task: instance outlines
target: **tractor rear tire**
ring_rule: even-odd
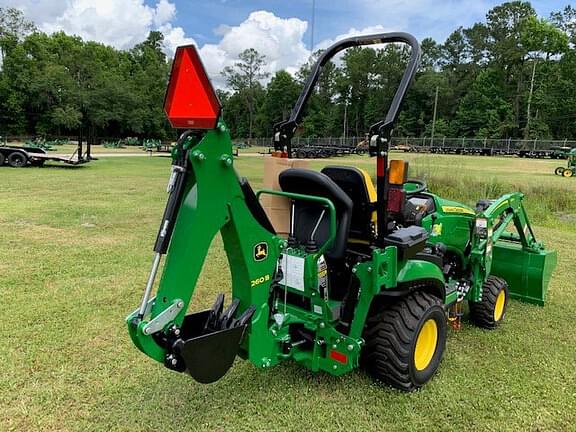
[[[444,352],[447,332],[446,316],[439,298],[424,292],[415,292],[382,310],[368,319],[363,336],[366,342],[362,355],[362,365],[376,381],[380,381],[400,390],[407,391],[412,391],[421,387],[431,379],[438,368]]]
[[[508,283],[502,278],[490,275],[483,285],[482,292],[482,300],[479,302],[469,302],[470,312],[470,319],[476,326],[487,329],[496,329],[505,318],[509,295]]]
[[[561,176],[562,176],[565,169],[564,167],[557,167],[555,170],[555,174]]]
[[[572,177],[574,174],[573,170],[569,168],[567,169],[566,169],[562,172],[562,176],[565,177]]]
[[[14,168],[18,168],[23,167],[27,164],[28,160],[28,157],[23,153],[19,151],[16,151],[9,154],[7,159],[10,166]]]

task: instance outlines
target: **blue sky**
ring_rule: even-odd
[[[461,25],[465,27],[479,21],[483,21],[486,13],[490,8],[501,3],[497,1],[476,1],[474,7],[470,7],[470,1],[424,2],[411,0],[399,2],[391,1],[377,1],[369,2],[345,0],[316,0],[315,38],[317,42],[345,33],[352,27],[358,29],[379,25],[386,27],[395,27],[398,21],[390,18],[404,17],[401,30],[412,32],[420,39],[430,36],[442,41],[452,30]],[[191,0],[174,0],[177,10],[176,25],[180,26],[200,44],[218,42],[219,36],[213,31],[221,25],[236,26],[246,19],[251,12],[257,10],[267,10],[282,18],[296,17],[304,21],[311,22],[312,0],[296,0],[292,1],[272,0],[245,1],[241,0],[223,0],[205,1]],[[559,10],[571,2],[567,0],[542,0],[531,2],[540,16],[548,17],[550,12]],[[436,7],[435,3],[450,4],[451,13],[447,13],[440,16],[431,13]],[[309,45],[310,39],[310,27],[303,38]],[[366,12],[374,8],[383,12],[375,15]],[[380,7],[370,8],[375,4]],[[415,3],[413,8],[409,3]],[[148,1],[151,5],[156,2]]]

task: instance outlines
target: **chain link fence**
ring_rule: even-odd
[[[406,137],[402,138],[392,138],[392,145],[407,151],[441,153],[466,154],[505,155],[515,155],[523,157],[561,157],[567,150],[576,147],[576,140],[550,140],[534,139],[530,140],[514,139],[466,138],[437,138],[433,139],[428,137],[419,138]]]
[[[454,154],[505,155],[524,157],[541,157],[564,158],[566,152],[572,148],[576,148],[576,140],[550,140],[534,139],[530,140],[516,139],[464,138],[433,138],[427,137],[418,138],[410,137],[393,137],[390,144],[393,149],[409,152],[443,153]],[[315,138],[293,137],[293,151],[303,157],[324,157],[342,154],[363,153],[368,149],[363,137],[329,137]],[[249,143],[253,146],[262,147],[271,149],[274,145],[271,136],[258,138],[235,140],[235,143]]]

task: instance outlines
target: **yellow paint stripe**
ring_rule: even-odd
[[[367,171],[361,168],[357,168],[361,173],[363,177],[365,185],[367,190],[370,203],[376,203],[377,199],[377,193],[371,178]],[[377,220],[377,212],[373,210],[371,218],[372,223],[376,224]]]
[[[453,213],[466,214],[475,215],[475,212],[469,209],[463,207],[451,206],[442,206],[442,210],[447,213]]]
[[[503,205],[507,205],[509,204],[509,200],[506,200],[502,202],[493,210],[495,211],[501,209],[499,208],[503,206]]]
[[[359,168],[358,169],[362,174],[364,178],[364,182],[366,186],[370,202],[372,203],[376,202],[377,198],[376,190],[373,183],[371,178],[366,170]]]

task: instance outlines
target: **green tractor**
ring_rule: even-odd
[[[557,167],[555,170],[555,174],[565,177],[573,177],[576,173],[576,148],[572,148],[567,154],[567,167]]]
[[[337,53],[346,48],[379,43],[404,43],[411,47],[411,57],[385,119],[370,127],[367,151],[376,158],[376,188],[367,172],[353,167],[327,166],[321,172],[293,167],[281,172],[278,179],[281,190],[253,190],[248,181],[235,170],[230,134],[220,115],[220,105],[193,45],[177,49],[164,107],[172,125],[183,130],[174,151],[168,201],[155,244],[155,257],[140,306],[126,318],[129,335],[139,350],[174,371],[187,373],[202,384],[217,381],[228,371],[237,355],[263,370],[285,361],[294,361],[311,370],[341,376],[361,366],[378,381],[409,392],[430,381],[442,360],[449,325],[459,328],[463,302],[469,303],[471,321],[482,328],[495,329],[505,318],[508,301],[513,298],[543,306],[549,281],[556,262],[556,254],[537,241],[523,206],[521,193],[511,193],[494,200],[481,200],[475,209],[431,194],[424,182],[407,179],[408,164],[400,160],[388,161],[388,143],[401,103],[417,68],[421,49],[414,36],[404,33],[387,33],[345,39],[328,48],[317,62],[288,120],[275,125],[275,155],[291,157],[291,140],[324,65]],[[232,299],[226,308],[221,293],[210,310],[187,312],[212,239],[220,232],[231,270]],[[265,194],[284,197],[290,201],[290,233],[286,238],[277,234],[258,199]],[[156,296],[151,295],[163,255],[165,260]]]

